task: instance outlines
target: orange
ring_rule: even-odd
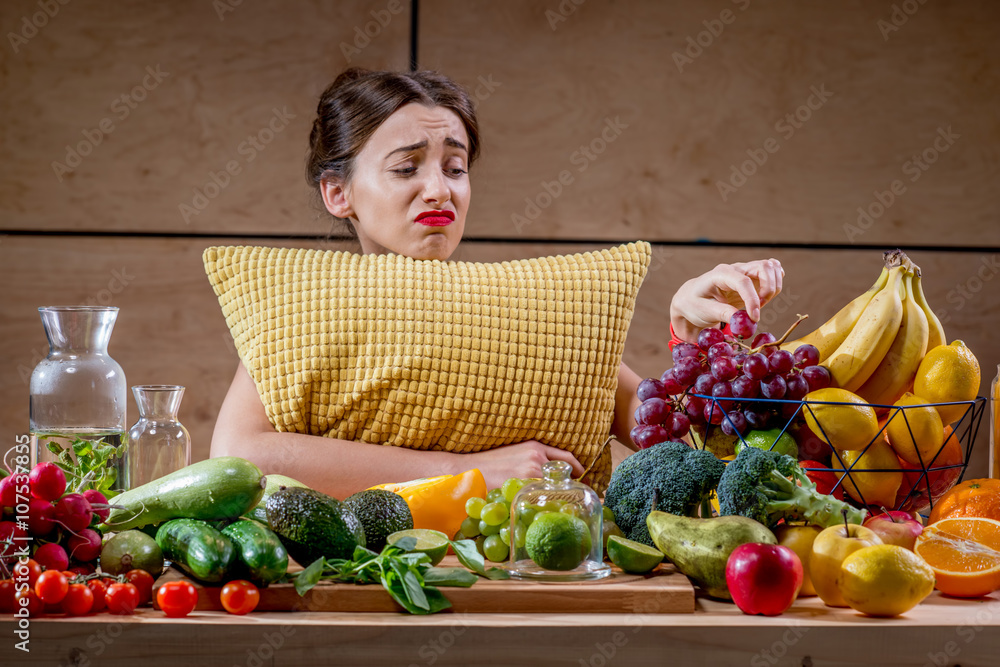
[[[980,517],[1000,520],[1000,480],[987,478],[967,480],[955,486],[935,504],[930,515],[929,523],[933,523],[942,519],[952,517]]]
[[[904,478],[896,499],[895,507],[904,511],[925,512],[931,504],[938,503],[940,498],[954,486],[962,472],[964,461],[964,452],[958,438],[954,433],[951,426],[946,426],[944,430],[945,442],[939,451],[933,452],[925,462],[927,473],[925,477],[923,468],[918,465],[911,465],[900,459],[900,466],[903,470]]]
[[[969,517],[943,519],[926,527],[916,541],[914,551],[928,563],[935,572],[936,586],[941,592],[951,596],[968,598],[984,596],[1000,588],[1000,522],[992,519]]]
[[[913,393],[931,403],[943,403],[957,401],[969,401],[976,398],[979,390],[981,375],[979,362],[969,348],[959,339],[948,345],[940,345],[927,352],[919,366],[914,381]],[[969,406],[965,405],[937,406],[943,424],[949,424],[955,422],[964,415]]]

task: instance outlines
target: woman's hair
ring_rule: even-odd
[[[464,89],[446,76],[432,71],[401,72],[371,71],[359,68],[350,68],[339,75],[320,97],[310,137],[310,147],[306,168],[306,180],[318,190],[323,179],[333,178],[348,182],[351,178],[356,158],[367,141],[382,123],[401,107],[412,102],[449,109],[459,115],[468,135],[468,162],[470,166],[478,156],[480,147],[478,125],[472,100]]]

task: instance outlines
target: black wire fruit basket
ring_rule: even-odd
[[[830,461],[829,467],[801,466],[806,473],[835,474],[836,480],[827,492],[839,496],[854,505],[874,511],[883,509],[929,514],[935,502],[945,493],[964,478],[987,405],[987,398],[977,396],[974,400],[904,406],[869,404],[881,417],[878,421],[878,432],[862,449],[850,451],[850,456],[832,446],[823,426],[813,410],[815,406],[844,406],[857,407],[857,404],[833,401],[807,401],[757,398],[752,401],[781,415],[780,423],[769,429],[778,433],[767,449],[775,450],[785,434],[792,435],[799,447],[799,459],[821,462],[828,456]],[[896,456],[897,466],[867,467],[860,465],[871,448],[887,443],[886,432],[890,420],[902,419],[911,440],[917,441],[907,411],[941,406],[960,406],[964,408],[961,418],[949,425],[945,425],[943,443],[924,456],[917,447],[918,464],[911,464]],[[890,487],[899,479],[898,489],[892,501],[865,496],[863,487],[871,487],[876,476]],[[729,421],[727,399],[697,394],[691,394],[708,402],[710,411],[720,410],[723,423]],[[695,438],[696,447],[711,450],[712,430],[723,427],[710,424],[703,437]],[[738,429],[730,428],[738,446],[760,446],[760,442],[750,445]],[[805,415],[808,410],[820,433],[813,433],[805,423]]]

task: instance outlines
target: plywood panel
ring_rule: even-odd
[[[0,306],[0,442],[13,444],[14,435],[26,432],[28,424],[28,376],[47,348],[37,306],[76,303],[109,303],[121,309],[109,351],[123,365],[129,384],[152,383],[182,384],[188,388],[179,415],[192,434],[195,460],[207,457],[216,414],[239,362],[221,311],[202,269],[201,253],[205,246],[239,242],[229,239],[149,239],[9,236],[0,238],[0,280],[6,295]],[[1000,314],[1000,289],[996,288],[998,272],[979,271],[981,267],[996,266],[997,255],[919,252],[911,256],[923,269],[928,298],[946,324],[949,339],[963,338],[979,357],[983,367],[981,394],[985,395],[1000,360],[1000,343],[994,333]],[[880,268],[880,254],[873,251],[776,250],[768,254],[781,260],[787,272],[784,292],[762,312],[764,329],[782,332],[798,313],[809,313],[814,323],[823,321],[873,282]],[[658,376],[671,365],[668,349],[670,298],[684,281],[722,262],[742,261],[767,256],[759,252],[731,249],[656,247],[649,275],[640,291],[625,353],[626,362],[643,377]],[[491,244],[465,243],[453,259],[468,261],[494,261],[588,250],[598,246],[561,244]],[[986,474],[988,429],[981,430],[971,468],[976,475]],[[130,398],[129,424],[138,417]],[[316,243],[320,247],[338,248],[343,246]],[[260,240],[246,239],[246,243],[261,244]]]
[[[5,155],[0,164],[0,229],[62,229],[196,232],[237,230],[246,233],[325,233],[331,225],[327,216],[319,218],[304,179],[304,159],[318,96],[338,73],[350,65],[402,69],[408,62],[409,0],[360,0],[348,3],[311,0],[288,3],[183,0],[174,2],[75,0],[71,3],[48,2],[59,10],[48,19],[34,0],[21,0],[0,4],[0,21],[9,30],[34,36],[15,47],[5,43],[0,70],[0,139]],[[196,213],[182,212],[181,204],[194,208]]]
[[[1000,242],[1000,135],[993,111],[1000,96],[1000,79],[993,64],[1000,60],[1000,44],[995,37],[1000,8],[995,2],[910,3],[912,15],[901,13],[889,24],[901,3],[751,3],[747,0],[576,2],[467,3],[460,0],[430,0],[421,4],[421,64],[450,73],[479,96],[485,157],[473,176],[476,191],[468,231],[483,237],[701,239],[856,244],[997,246]],[[733,165],[751,175],[732,180],[736,190],[720,193],[719,183],[731,179]],[[872,210],[876,218],[859,220],[858,206]],[[926,150],[926,171],[912,160]]]

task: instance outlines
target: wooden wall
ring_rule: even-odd
[[[786,266],[786,291],[763,315],[768,330],[781,331],[798,311],[821,321],[872,282],[886,247],[904,247],[924,269],[925,285],[950,334],[970,344],[984,366],[983,394],[1000,360],[1000,282],[991,282],[1000,272],[1000,130],[994,114],[1000,94],[997,6],[989,1],[923,3],[894,30],[892,2],[774,3],[720,0],[467,3],[452,0],[420,2],[418,46],[420,65],[442,70],[466,85],[478,99],[485,154],[472,173],[475,192],[466,240],[455,259],[486,261],[585,250],[636,237],[656,242],[653,268],[641,293],[625,358],[643,376],[659,375],[669,364],[667,307],[681,282],[720,263],[775,256]],[[27,430],[27,374],[47,348],[36,307],[61,303],[111,303],[122,308],[110,349],[132,383],[178,383],[188,386],[180,416],[193,435],[196,460],[206,457],[216,413],[237,365],[236,354],[199,260],[202,248],[220,242],[344,247],[315,239],[332,229],[302,178],[307,135],[319,92],[348,64],[404,70],[409,60],[410,5],[382,0],[351,2],[225,3],[74,0],[33,33],[24,21],[42,23],[35,1],[16,0],[0,6],[0,26],[23,37],[0,48],[0,273],[4,296],[0,304],[0,444]],[[973,475],[985,474],[988,438],[983,428],[973,461]],[[877,211],[881,196],[885,211],[859,224],[857,207]],[[728,180],[752,156],[745,182]],[[222,176],[230,161],[240,168],[234,176]],[[892,204],[884,193],[899,179]]]

